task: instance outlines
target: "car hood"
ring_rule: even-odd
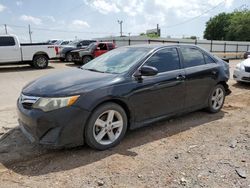
[[[57,73],[47,75],[37,79],[27,85],[23,88],[22,93],[26,95],[42,97],[51,97],[68,96],[72,95],[81,94],[98,88],[108,86],[106,85],[112,84],[117,76],[116,74],[101,73],[85,70],[78,68],[74,68],[66,71],[61,71]]]
[[[86,49],[75,49],[77,50],[73,50],[70,52],[90,52]]]

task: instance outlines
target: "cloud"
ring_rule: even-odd
[[[80,20],[73,20],[72,25],[78,28],[89,28],[90,26],[86,21]]]
[[[150,0],[132,0],[128,1],[120,0],[85,0],[85,3],[91,7],[97,10],[103,14],[116,13],[121,12],[129,16],[135,16],[140,14],[149,16],[155,16],[155,14],[163,15],[163,16],[168,14],[169,11],[180,18],[188,18],[200,15],[205,11],[223,2],[225,7],[227,8],[231,7],[234,0],[210,0],[206,1],[194,0],[177,0],[173,1],[159,0],[148,1]]]
[[[56,22],[56,19],[52,16],[44,16],[42,17],[49,21],[54,22]]]
[[[16,5],[18,6],[22,6],[23,4],[24,3],[20,0],[18,1],[16,1]]]
[[[120,12],[120,10],[117,6],[115,2],[103,0],[85,0],[85,2],[88,6],[89,5],[99,11],[100,13],[105,14],[112,13],[116,13]]]
[[[6,8],[4,5],[0,4],[0,12],[3,12]]]
[[[42,20],[39,18],[27,15],[22,15],[20,18],[20,20],[35,24],[36,25],[41,25],[42,24]]]

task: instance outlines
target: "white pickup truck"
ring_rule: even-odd
[[[49,59],[55,58],[58,54],[58,50],[59,50],[57,46],[51,45],[44,43],[28,43],[20,44],[18,38],[14,35],[0,35],[0,65],[3,64],[15,64],[26,63],[38,69],[43,69],[47,67],[48,65]]]

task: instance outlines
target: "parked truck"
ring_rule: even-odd
[[[59,50],[57,46],[48,44],[46,43],[27,43],[21,44],[18,39],[17,36],[13,35],[0,35],[0,65],[3,64],[29,64],[33,67],[37,68],[38,69],[43,69],[47,67],[50,59],[56,58],[58,51]]]

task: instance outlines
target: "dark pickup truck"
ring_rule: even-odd
[[[91,60],[111,50],[115,48],[115,47],[114,43],[110,42],[97,42],[89,45],[86,49],[76,50],[71,51],[72,59],[72,61],[76,64],[85,64],[89,62]]]

